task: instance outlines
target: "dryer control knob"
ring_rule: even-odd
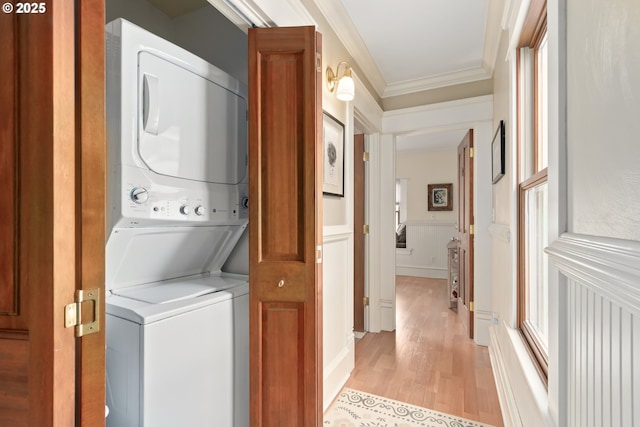
[[[130,194],[130,198],[134,203],[138,204],[142,204],[146,202],[149,198],[149,194],[147,189],[143,187],[135,187],[131,190]]]
[[[249,205],[249,200],[247,196],[242,196],[240,204],[242,208],[247,209]]]
[[[179,209],[180,213],[184,215],[188,215],[189,213],[189,207],[186,205],[182,205]]]
[[[195,209],[194,211],[196,215],[200,216],[204,215],[205,211],[204,207],[202,205],[198,205]]]

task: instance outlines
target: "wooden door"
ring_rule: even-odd
[[[321,139],[322,131],[321,86],[322,81],[321,37],[314,27],[249,29],[249,149],[250,249],[250,361],[251,427],[312,427],[322,425],[322,332],[321,279],[322,237]]]
[[[0,186],[0,340],[0,426],[47,426],[100,425],[104,425],[104,333],[99,333],[79,341],[74,337],[74,328],[64,328],[64,306],[73,301],[75,290],[83,287],[104,290],[104,54],[104,4],[102,0],[88,2],[50,1],[38,3],[38,13],[20,14],[14,12],[0,14],[0,76]]]
[[[354,331],[362,332],[365,331],[365,307],[364,303],[365,291],[365,236],[363,229],[365,222],[365,175],[363,155],[364,153],[364,134],[356,134],[354,137]]]
[[[458,147],[458,239],[459,261],[459,281],[458,314],[468,333],[470,338],[473,338],[474,328],[473,298],[474,292],[474,285],[473,281],[474,271],[473,198],[473,131],[469,130]]]
[[[101,296],[99,310],[100,332],[76,339],[76,394],[79,398],[76,404],[76,423],[77,427],[104,426],[105,384],[105,259],[106,187],[105,76],[105,0],[76,1],[76,107],[76,176],[76,289],[98,289]]]

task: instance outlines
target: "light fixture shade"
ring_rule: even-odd
[[[350,101],[354,99],[355,87],[353,79],[350,75],[346,75],[339,79],[336,90],[336,96],[338,100],[345,101]]]

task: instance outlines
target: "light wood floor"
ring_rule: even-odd
[[[374,394],[501,427],[503,423],[487,348],[475,345],[468,337],[455,311],[448,308],[446,280],[396,276],[397,322],[395,332],[368,333],[356,345],[356,364],[346,387]]]

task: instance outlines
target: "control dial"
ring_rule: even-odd
[[[202,205],[198,205],[194,210],[195,214],[199,216],[200,216],[204,215],[205,211],[204,207]]]
[[[242,208],[247,209],[249,205],[249,200],[247,196],[242,196],[241,199],[240,204]]]
[[[147,189],[143,187],[135,187],[131,190],[130,194],[130,198],[134,203],[138,204],[142,204],[146,202],[149,198],[149,193]]]
[[[190,210],[188,206],[189,205],[182,205],[179,209],[180,213],[183,215],[188,215]]]

